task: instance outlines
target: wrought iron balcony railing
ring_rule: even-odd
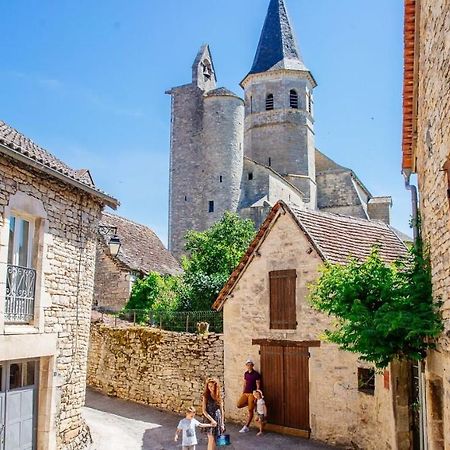
[[[35,289],[36,279],[36,272],[34,269],[7,264],[6,292],[5,313],[5,323],[28,323],[33,320],[34,314]]]

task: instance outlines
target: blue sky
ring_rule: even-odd
[[[126,1],[112,0],[29,0],[25,2],[0,0],[2,7],[2,62],[0,66],[0,117],[75,168],[89,168],[97,185],[121,201],[120,214],[151,226],[163,240],[167,240],[168,176],[170,112],[170,97],[164,93],[170,87],[190,82],[191,65],[201,44],[207,41],[211,47],[219,83],[241,94],[238,84],[250,69],[268,5],[268,0],[130,0]],[[392,224],[407,233],[410,213],[409,198],[400,173],[403,2],[399,0],[286,0],[287,5],[305,62],[319,83],[315,91],[316,143],[321,150],[341,164],[353,169],[374,195],[392,194],[394,201]]]

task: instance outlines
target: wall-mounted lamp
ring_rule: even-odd
[[[99,225],[98,232],[101,236],[106,237],[111,236],[108,242],[109,251],[112,256],[115,257],[118,255],[121,245],[120,239],[117,234],[117,227],[105,225]]]

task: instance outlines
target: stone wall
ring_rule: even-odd
[[[243,82],[246,106],[244,140],[244,155],[261,164],[270,166],[283,176],[292,175],[287,179],[305,194],[305,202],[310,202],[312,208],[316,208],[315,161],[314,128],[313,114],[308,111],[307,93],[312,92],[313,86],[310,76],[303,72],[287,71],[279,70],[249,75]],[[299,102],[297,110],[290,107],[290,93],[292,89],[296,90]],[[266,111],[265,103],[267,94],[272,94],[274,99],[274,109]]]
[[[129,299],[132,285],[131,275],[131,271],[118,261],[113,259],[109,253],[106,245],[102,242],[97,245],[94,293],[94,299],[93,303],[95,306],[104,307],[110,310],[120,311],[125,306]]]
[[[442,170],[445,163],[450,157],[450,58],[450,0],[422,0],[420,9],[419,38],[418,108],[417,127],[417,165],[418,181],[421,200],[420,205],[425,240],[430,244],[434,295],[443,301],[442,313],[445,323],[445,329],[436,352],[432,352],[427,359],[426,375],[427,381],[428,435],[431,449],[450,449],[450,209],[447,194],[448,182],[446,172]]]
[[[200,412],[201,404],[201,397],[206,377],[215,377],[223,382],[223,336],[218,334],[200,335],[163,331],[147,327],[135,327],[117,328],[99,323],[93,323],[91,327],[87,383],[109,395],[153,406],[171,411],[182,413],[187,406],[194,405]]]
[[[63,183],[2,156],[0,160],[0,295],[4,300],[9,223],[9,215],[22,213],[35,222],[33,253],[33,264],[37,273],[34,320],[27,326],[17,327],[1,322],[0,349],[4,343],[9,352],[0,354],[10,360],[17,358],[39,358],[40,362],[38,421],[38,448],[53,449],[75,449],[73,442],[82,442],[87,432],[81,416],[81,409],[84,403],[90,316],[93,292],[97,227],[102,205],[91,197]],[[32,344],[24,347],[20,343],[28,338],[32,337]],[[76,444],[76,448],[82,449],[81,444]]]
[[[245,361],[250,357],[255,361],[257,370],[260,366],[259,346],[252,345],[252,339],[265,339],[299,341],[320,340],[325,329],[331,326],[329,318],[313,309],[307,300],[308,285],[316,279],[322,260],[289,214],[280,217],[259,249],[258,253],[244,272],[233,292],[224,305],[224,335],[226,410],[228,417],[235,420],[244,420],[245,411],[237,409],[235,403],[242,390],[241,380]],[[392,402],[392,388],[398,381],[390,379],[385,383],[382,375],[376,375],[374,396],[358,391],[357,367],[367,367],[353,354],[341,351],[334,345],[321,342],[320,348],[310,348],[309,375],[311,437],[328,443],[351,446],[352,442],[364,450],[380,450],[396,448]],[[270,330],[269,309],[269,270],[297,269],[297,328],[293,330]]]

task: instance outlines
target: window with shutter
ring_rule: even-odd
[[[291,270],[282,270],[269,272],[270,292],[270,329],[296,329],[297,325],[296,312],[296,269]]]

